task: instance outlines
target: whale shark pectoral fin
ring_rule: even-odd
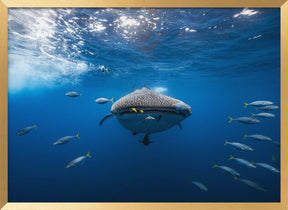
[[[182,126],[180,122],[179,121],[178,125],[180,129],[181,130],[182,130]]]
[[[101,126],[105,120],[113,116],[113,114],[111,113],[107,115],[99,122],[99,126]]]

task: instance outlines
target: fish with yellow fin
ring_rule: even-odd
[[[16,132],[16,135],[21,136],[25,135],[29,133],[34,129],[37,129],[37,126],[35,125],[31,126],[29,126],[22,129]]]
[[[94,101],[99,104],[104,104],[108,102],[110,102],[114,103],[113,99],[115,98],[108,99],[106,98],[98,98]]]
[[[85,161],[87,158],[91,158],[90,153],[89,151],[85,156],[82,156],[78,157],[70,162],[66,167],[67,168],[71,168],[81,165],[83,165]]]
[[[245,184],[249,187],[255,190],[266,192],[267,190],[263,187],[256,183],[246,179],[242,179],[235,176],[233,181],[239,181]]]
[[[61,138],[52,144],[55,145],[62,145],[67,143],[76,138],[79,139],[80,139],[79,135],[79,131],[75,136],[66,136]]]

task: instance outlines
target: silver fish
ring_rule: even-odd
[[[208,190],[208,188],[203,184],[197,181],[191,181],[192,185],[193,184],[200,189],[207,192]]]
[[[244,102],[245,106],[243,107],[246,108],[247,106],[251,106],[258,107],[265,106],[273,104],[273,102],[267,101],[253,101],[255,102],[248,103]]]
[[[255,163],[255,165],[259,166],[268,170],[275,173],[280,173],[280,171],[274,167],[268,164],[264,163]]]
[[[254,114],[252,113],[251,117],[255,117],[253,116],[264,118],[271,118],[275,117],[275,115],[271,113],[260,113]]]
[[[235,170],[227,166],[223,166],[215,164],[214,165],[212,168],[216,168],[217,167],[223,170],[223,171],[227,172],[232,175],[235,176],[240,176],[240,174]]]
[[[53,143],[53,145],[62,145],[67,143],[76,138],[80,139],[79,135],[79,131],[75,136],[67,136],[60,138],[60,139]]]
[[[37,129],[37,126],[35,125],[31,126],[29,126],[22,129],[16,132],[16,135],[22,136],[29,133],[30,132],[34,129]]]
[[[235,142],[228,142],[226,139],[224,145],[224,146],[229,145],[230,145],[236,149],[243,151],[254,151],[254,149],[249,146],[246,145],[241,143]]]
[[[229,117],[229,123],[231,123],[233,121],[237,121],[244,124],[253,124],[260,123],[261,121],[257,119],[250,117],[241,117],[233,119],[234,118]]]
[[[253,140],[264,141],[271,142],[272,139],[269,137],[259,134],[247,135],[245,133],[243,139],[250,138],[255,139]]]
[[[241,164],[252,168],[256,168],[255,164],[252,162],[248,161],[244,159],[236,158],[231,155],[230,156],[229,160],[235,159],[234,160]]]
[[[246,179],[240,179],[236,177],[234,177],[234,180],[237,180],[247,185],[251,188],[257,190],[265,192],[268,191],[263,187],[261,186],[256,183]]]
[[[67,168],[72,168],[77,166],[81,164],[84,164],[84,162],[88,156],[88,158],[91,158],[90,153],[91,152],[88,152],[87,155],[78,157],[70,162],[66,167]]]
[[[103,66],[100,66],[101,73],[102,71],[104,74],[105,70],[108,74],[109,73],[108,70],[108,66],[106,69],[105,66],[101,65]]]
[[[269,111],[274,110],[279,108],[279,107],[274,105],[270,105],[268,106],[258,107],[257,109],[264,111]]]
[[[104,104],[108,102],[110,102],[114,103],[113,99],[115,98],[110,99],[104,98],[99,98],[94,101],[99,104]]]
[[[72,91],[74,92],[67,92],[65,95],[69,97],[78,97],[83,95],[76,92]]]

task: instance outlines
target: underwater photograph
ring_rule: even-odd
[[[8,8],[8,202],[280,202],[280,53],[280,8],[62,8],[46,9],[20,8]]]

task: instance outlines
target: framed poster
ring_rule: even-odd
[[[252,1],[186,2],[181,3],[157,1],[134,2],[100,2],[50,1],[39,3],[28,1],[22,3],[11,1],[1,1],[1,10],[1,130],[1,181],[1,208],[6,209],[93,209],[97,208],[110,209],[160,208],[199,209],[283,209],[287,200],[287,183],[284,178],[287,174],[287,158],[285,154],[287,118],[287,59],[287,2]]]

